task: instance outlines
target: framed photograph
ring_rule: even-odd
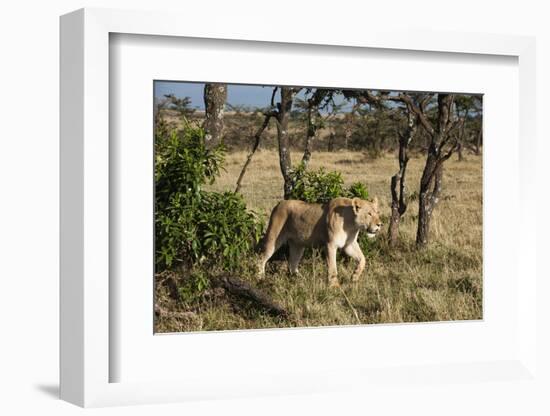
[[[482,319],[482,142],[483,98],[482,94],[385,91],[365,89],[158,81],[154,81],[155,239],[155,333],[196,331],[328,326],[385,323],[473,320]],[[136,144],[130,139],[120,153],[129,154]],[[339,252],[352,261],[340,261]],[[121,101],[119,109],[129,107]]]
[[[281,33],[267,27],[236,36],[228,23],[210,31],[182,16],[171,14],[85,9],[61,17],[61,398],[84,407],[285,394],[370,390],[374,407],[382,407],[389,390],[406,392],[413,383],[427,393],[438,391],[442,401],[460,389],[482,389],[488,401],[502,390],[537,386],[535,231],[533,184],[534,144],[535,40],[517,36],[421,32],[368,28],[362,37],[294,29]]]

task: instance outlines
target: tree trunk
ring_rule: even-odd
[[[478,132],[476,140],[475,153],[476,155],[480,155],[480,150],[482,142],[482,128],[480,128]]]
[[[429,231],[430,219],[431,212],[428,203],[428,198],[427,193],[421,193],[419,196],[419,206],[418,223],[416,239],[416,243],[417,247],[425,247],[428,242]]]
[[[335,134],[334,132],[330,132],[327,145],[327,151],[330,152],[334,151]]]
[[[307,126],[306,139],[304,149],[304,153],[302,159],[302,164],[306,170],[311,158],[311,146],[312,142],[315,138],[317,130],[317,115],[318,109],[310,101],[309,103],[307,115]]]
[[[391,188],[392,196],[391,213],[390,222],[388,232],[390,246],[394,246],[397,242],[398,238],[398,233],[401,216],[399,213],[399,208],[397,194],[396,190],[399,179],[398,173],[391,178]]]
[[[324,99],[329,95],[329,90],[318,88],[307,101],[308,105],[307,112],[307,126],[306,139],[304,149],[304,153],[302,159],[302,164],[306,170],[311,158],[311,147],[312,143],[316,137],[318,129],[321,127],[321,116],[319,112],[319,107]]]
[[[290,150],[290,144],[288,127],[289,121],[289,116],[293,101],[294,96],[297,91],[293,88],[285,87],[281,87],[281,101],[277,105],[277,114],[276,118],[277,122],[277,132],[279,152],[280,169],[284,180],[284,199],[289,199],[293,187],[291,175],[292,164]]]
[[[469,113],[468,108],[465,112],[464,116],[460,118],[459,125],[459,130],[457,143],[457,147],[458,161],[462,161],[464,160],[463,153],[463,146],[465,134],[465,127],[466,121],[468,118]]]
[[[407,210],[406,193],[406,170],[409,159],[408,156],[408,147],[413,138],[416,133],[417,127],[417,121],[415,116],[410,108],[408,108],[408,123],[406,131],[399,136],[399,152],[398,156],[399,166],[399,170],[391,179],[391,193],[392,197],[390,222],[388,232],[390,246],[394,246],[397,243],[399,226],[401,218]],[[399,184],[399,192],[396,190]]]
[[[417,247],[421,248],[426,246],[429,241],[429,233],[431,217],[434,209],[438,202],[442,184],[443,167],[443,162],[448,159],[456,148],[456,144],[443,156],[442,149],[449,140],[449,136],[451,128],[451,108],[453,104],[454,96],[451,94],[438,94],[438,112],[437,129],[430,131],[431,142],[428,150],[428,154],[420,183],[418,224],[416,242]]]
[[[224,109],[227,96],[227,88],[226,84],[210,84],[206,83],[204,89],[205,117],[204,127],[205,131],[205,142],[208,147],[213,147],[220,144],[224,125]]]
[[[431,178],[428,178],[423,175],[421,181],[421,188],[419,196],[419,205],[418,224],[416,240],[417,247],[422,248],[428,244],[429,240],[429,233],[431,220],[433,211],[439,200],[439,196],[441,191],[443,171],[442,165],[434,161],[429,163],[427,161],[426,167],[431,166],[432,172]]]
[[[344,130],[344,145],[346,150],[348,150],[349,142],[350,138],[351,138],[355,121],[355,112],[359,104],[355,103],[352,107],[351,111],[350,112],[345,119]]]
[[[457,147],[458,161],[462,161],[464,160],[463,151],[463,147],[462,142],[458,142]]]

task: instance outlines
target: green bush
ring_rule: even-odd
[[[205,192],[202,196],[202,209],[198,210],[197,221],[199,241],[199,249],[194,254],[197,259],[199,255],[211,258],[221,258],[224,266],[229,269],[236,269],[243,259],[243,254],[250,252],[260,239],[264,224],[259,219],[252,211],[248,211],[241,195],[230,192],[221,193]]]
[[[224,157],[224,150],[221,145],[212,149],[206,148],[204,140],[204,130],[200,128],[187,124],[182,131],[173,130],[162,134],[157,134],[155,139],[155,194],[157,211],[161,211],[167,207],[174,195],[181,194],[190,200],[199,198],[203,184],[212,183],[219,174]]]
[[[182,131],[173,131],[166,135],[156,136],[155,193],[155,235],[157,271],[173,267],[184,262],[191,264],[204,263],[219,265],[225,269],[235,269],[244,255],[252,249],[259,240],[263,225],[253,212],[247,210],[245,202],[239,194],[207,192],[201,188],[207,183],[213,183],[219,174],[224,158],[224,151],[221,145],[210,150],[204,145],[204,129],[187,124]]]
[[[290,195],[291,199],[296,199],[311,203],[325,203],[336,197],[347,197],[351,198],[356,197],[364,199],[368,199],[368,192],[364,184],[357,182],[352,184],[349,188],[345,188],[343,179],[341,173],[337,172],[328,172],[323,168],[313,171],[307,171],[301,163],[292,173],[293,188]]]
[[[369,195],[366,187],[363,183],[359,182],[355,182],[348,188],[346,192],[347,194],[346,196],[350,198],[354,198],[355,197],[367,200]]]

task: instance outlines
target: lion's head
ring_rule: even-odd
[[[360,228],[366,230],[368,238],[374,238],[381,228],[383,226],[379,216],[379,208],[378,199],[375,197],[372,202],[357,198],[353,198],[353,208],[355,215],[355,222]]]

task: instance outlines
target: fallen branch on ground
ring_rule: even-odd
[[[210,278],[210,281],[213,286],[221,287],[230,293],[238,297],[247,299],[253,302],[265,310],[272,315],[287,318],[289,315],[287,311],[265,294],[258,289],[239,279],[231,276],[217,276]]]

